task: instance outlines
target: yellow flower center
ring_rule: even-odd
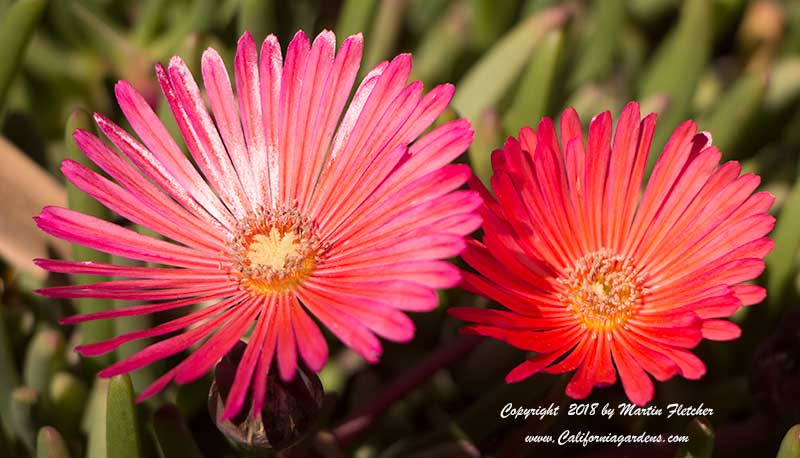
[[[281,210],[267,209],[259,212],[254,216],[241,221],[237,237],[232,241],[233,263],[232,276],[238,278],[241,287],[255,294],[267,295],[280,293],[296,288],[314,269],[324,248],[315,234],[314,226],[312,222],[295,210]]]
[[[272,227],[267,235],[261,234],[255,234],[250,242],[247,253],[247,258],[252,266],[259,268],[268,268],[278,270],[282,269],[293,261],[303,257],[296,246],[303,242],[295,232],[281,233],[277,228]]]
[[[558,281],[563,287],[560,297],[561,301],[575,313],[577,317],[587,328],[597,331],[610,330],[623,326],[639,305],[642,292],[642,278],[631,260],[625,256],[612,254],[609,250],[601,249],[577,260],[572,267],[566,269]]]

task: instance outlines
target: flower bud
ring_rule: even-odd
[[[233,384],[237,368],[246,348],[247,343],[240,341],[217,365],[214,372],[214,377],[209,393],[209,412],[220,431],[234,443],[247,448],[271,448],[275,450],[282,450],[295,444],[314,428],[321,408],[324,393],[322,385],[316,374],[299,362],[296,374],[290,382],[283,382],[274,363],[267,374],[266,390],[264,404],[260,412],[253,414],[245,408],[235,417],[230,420],[221,420],[225,404]],[[252,401],[252,392],[249,392],[244,405],[249,406]]]

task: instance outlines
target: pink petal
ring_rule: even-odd
[[[253,385],[253,399],[251,413],[252,417],[257,418],[261,413],[266,393],[267,383],[267,376],[271,368],[277,346],[277,322],[274,313],[268,323],[269,327],[267,331],[266,341],[257,364]]]
[[[315,372],[319,372],[323,368],[328,357],[328,349],[327,344],[321,332],[318,327],[305,312],[295,296],[290,299],[290,303],[292,318],[292,325],[294,329],[294,333],[301,356],[308,367]]]
[[[171,58],[168,72],[171,91],[165,89],[165,94],[193,157],[206,178],[234,216],[239,219],[245,215],[250,204],[216,128],[205,107],[199,89],[186,64],[178,56]],[[161,78],[162,86],[168,83]]]
[[[291,304],[289,298],[284,295],[279,300],[277,304],[276,318],[277,334],[277,359],[279,371],[282,380],[286,382],[290,381],[294,377],[297,366],[297,341],[292,324],[292,317]]]
[[[236,174],[251,205],[250,209],[254,209],[263,201],[260,194],[261,190],[255,183],[249,156],[239,117],[231,83],[226,69],[221,57],[213,48],[208,48],[202,55],[202,71],[203,81],[219,132],[232,162]],[[252,102],[256,103],[260,100],[257,90],[254,95],[252,92],[242,94],[249,100],[241,104],[248,108]],[[237,51],[237,72],[242,59]],[[255,44],[252,43],[252,51],[255,55]],[[252,67],[257,68],[257,61],[252,63]],[[260,106],[258,110],[260,115]]]
[[[670,349],[669,356],[679,367],[681,371],[681,375],[685,378],[692,380],[696,380],[702,377],[706,373],[706,368],[702,361],[696,356],[688,351],[677,349]]]
[[[460,270],[451,264],[443,261],[427,261],[396,263],[387,263],[381,260],[366,262],[358,266],[343,267],[331,266],[326,266],[313,272],[316,277],[332,281],[341,278],[348,278],[354,281],[388,281],[394,279],[399,279],[412,282],[430,288],[450,288],[456,286],[461,280]]]
[[[360,323],[379,336],[397,342],[408,342],[413,338],[415,327],[413,323],[405,314],[400,311],[397,300],[378,299],[356,293],[345,293],[334,287],[325,287],[318,285],[309,284],[308,288],[327,302],[329,307],[338,314],[344,315]]]
[[[654,348],[649,346],[634,338],[628,338],[625,333],[618,333],[615,337],[624,345],[628,352],[636,361],[641,367],[659,381],[665,381],[671,378],[679,372],[678,366],[667,356],[658,351]]]
[[[235,313],[227,324],[219,327],[217,332],[180,364],[181,369],[176,372],[175,382],[181,384],[192,382],[210,371],[219,360],[233,348],[251,325],[259,309],[256,299],[239,304]]]
[[[242,62],[237,68],[237,91],[244,120],[243,126],[254,169],[255,180],[261,184],[262,200],[268,197],[272,207],[277,206],[280,196],[281,183],[279,134],[280,118],[280,100],[283,63],[280,44],[274,35],[267,36],[262,45],[259,64],[259,84],[255,82],[256,73],[253,65],[255,59],[246,33],[239,42],[241,52],[237,52]],[[253,92],[260,86],[260,102],[261,112],[259,116],[257,99]],[[263,128],[266,153],[262,152],[261,134],[262,130],[259,126],[259,119]],[[246,93],[249,97],[241,97]]]
[[[525,361],[517,366],[508,373],[505,378],[506,383],[513,383],[521,381],[541,371],[545,367],[560,356],[559,352],[537,355],[538,356]]]
[[[710,340],[724,341],[738,338],[741,334],[741,329],[734,323],[724,320],[704,320],[702,328],[703,337]]]
[[[654,392],[654,387],[652,382],[640,365],[635,361],[621,343],[612,338],[611,346],[611,352],[622,382],[626,395],[631,401],[637,405],[642,406],[646,405],[652,399]]]
[[[326,300],[312,290],[304,288],[297,293],[304,306],[332,331],[343,343],[357,352],[367,361],[373,363],[377,362],[382,351],[381,345],[376,336],[356,320],[345,315],[333,313],[330,309]]]
[[[143,208],[141,199],[107,179],[76,162],[66,159],[61,165],[61,169],[67,179],[80,189],[94,198],[108,208],[126,219],[187,245],[199,250],[213,253],[222,250],[224,245],[219,238],[206,236],[202,231],[185,231],[187,224],[191,227],[199,224],[184,217],[179,223],[173,220],[175,214],[160,207]]]
[[[281,201],[293,201],[296,197],[294,193],[294,180],[297,173],[298,147],[299,134],[303,120],[299,118],[299,108],[304,82],[303,78],[307,67],[310,50],[309,40],[303,31],[298,31],[290,42],[288,46],[282,77],[279,105],[279,113],[280,177],[281,189],[279,194]]]
[[[635,216],[633,224],[633,230],[626,242],[626,247],[624,251],[628,253],[640,243],[644,230],[648,228],[668,193],[679,176],[691,152],[692,142],[697,129],[695,123],[691,121],[686,121],[677,128],[669,139],[654,168]]]
[[[218,269],[182,269],[130,266],[110,264],[93,261],[68,261],[52,259],[33,259],[34,263],[44,269],[54,272],[72,274],[84,274],[136,278],[159,279],[176,279],[202,281],[216,279],[223,275]]]
[[[575,325],[570,327],[541,331],[533,331],[501,328],[485,325],[472,325],[462,328],[463,333],[487,336],[502,340],[518,348],[529,351],[535,351],[541,353],[551,352],[561,348],[567,343],[576,341],[578,336],[582,335],[582,331],[579,326]]]
[[[341,114],[356,77],[363,49],[363,39],[360,33],[345,39],[334,59],[333,66],[324,82],[319,81],[324,89],[322,100],[318,104],[325,109],[318,111],[315,120],[315,128],[311,129],[313,137],[309,144],[310,149],[308,153],[310,157],[308,170],[315,171],[311,174],[305,174],[301,176],[302,183],[298,194],[299,208],[304,211],[308,209],[313,188],[316,184],[317,175],[322,168]]]
[[[763,301],[766,296],[766,289],[757,285],[745,284],[737,285],[732,287],[734,294],[741,302],[743,306],[747,306],[757,304]]]
[[[213,256],[191,249],[149,237],[111,223],[67,209],[55,207],[45,207],[39,216],[34,218],[36,223],[43,231],[69,242],[76,243],[104,252],[133,259],[182,267],[210,268],[228,260],[217,255]]]
[[[239,285],[233,285],[225,290],[220,290],[211,295],[193,297],[186,299],[161,303],[154,303],[136,306],[132,306],[84,314],[80,314],[62,318],[59,322],[63,324],[75,324],[89,321],[155,313],[196,304],[206,301],[230,296],[239,291]]]
[[[233,222],[231,216],[176,143],[144,98],[127,83],[123,81],[116,85],[115,90],[120,107],[133,128],[148,148],[143,148],[121,129],[102,116],[95,115],[95,119],[102,130],[117,147],[133,160],[135,164],[147,174],[155,179],[159,185],[177,199],[182,205],[201,217],[212,218],[223,224]],[[157,64],[156,73],[162,78],[167,78],[163,66]]]
[[[631,101],[623,110],[617,123],[612,146],[605,190],[606,204],[606,217],[607,224],[603,233],[603,242],[605,246],[613,250],[620,250],[623,239],[623,235],[627,233],[627,227],[624,220],[625,210],[624,206],[628,204],[627,193],[631,178],[638,173],[637,166],[644,162],[637,153],[637,145],[639,141],[641,120],[640,115],[639,104]],[[638,198],[638,188],[636,192]],[[636,163],[639,158],[639,164]]]
[[[560,317],[542,316],[544,317],[535,318],[501,310],[489,309],[483,309],[472,307],[452,307],[447,310],[449,314],[461,320],[501,327],[506,328],[517,328],[531,330],[541,330],[568,326],[574,323],[574,319],[568,316]]]
[[[252,387],[251,382],[257,364],[270,329],[270,325],[274,312],[274,301],[267,300],[262,303],[260,314],[254,326],[253,333],[248,343],[237,368],[233,384],[226,400],[222,417],[223,421],[235,417],[243,407],[246,396]]]
[[[76,347],[76,351],[85,356],[96,356],[108,353],[113,350],[126,343],[136,340],[164,335],[190,326],[210,317],[218,312],[224,312],[227,308],[237,304],[243,300],[243,296],[237,296],[226,299],[206,308],[188,314],[153,327],[123,334],[107,340],[83,345]]]
[[[235,319],[241,315],[221,314],[198,326],[176,336],[158,342],[149,346],[133,355],[106,368],[97,374],[102,377],[110,377],[124,373],[130,372],[185,350],[213,332],[225,323]]]
[[[318,108],[326,105],[321,101],[324,96],[325,85],[334,63],[334,55],[336,44],[335,34],[328,30],[324,30],[317,35],[307,56],[307,61],[301,74],[291,82],[300,85],[299,104],[291,108],[290,115],[297,117],[294,127],[294,131],[289,131],[288,136],[294,140],[293,149],[287,149],[286,157],[290,162],[287,166],[289,171],[286,185],[288,190],[287,199],[300,201],[301,193],[305,196],[310,185],[317,177],[321,163],[316,169],[305,170],[318,153],[310,148],[317,143],[314,137],[320,133],[315,121],[323,112]]]

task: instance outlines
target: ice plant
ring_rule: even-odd
[[[251,392],[253,415],[261,410],[268,370],[273,363],[287,382],[295,375],[299,356],[311,370],[320,370],[328,357],[326,342],[312,315],[368,361],[377,362],[382,350],[377,336],[399,342],[411,340],[415,327],[404,311],[429,311],[437,306],[436,289],[454,286],[461,278],[457,269],[442,259],[458,255],[465,245],[463,237],[478,227],[480,198],[474,191],[456,191],[471,176],[467,165],[447,165],[467,148],[473,135],[467,120],[449,122],[423,135],[454,95],[451,84],[435,87],[424,96],[421,82],[407,84],[412,58],[405,54],[381,63],[366,75],[345,110],[362,54],[362,35],[349,36],[335,53],[335,34],[324,30],[311,44],[303,32],[296,33],[283,59],[278,39],[267,36],[259,52],[248,33],[239,40],[233,73],[236,96],[219,53],[209,48],[202,57],[202,77],[212,114],[207,111],[201,91],[184,62],[175,56],[167,68],[157,64],[155,72],[193,160],[188,159],[140,94],[125,81],[115,85],[117,101],[138,139],[98,113],[94,118],[116,150],[86,131],[75,131],[76,143],[107,177],[69,160],[62,164],[62,172],[74,184],[125,219],[161,234],[167,241],[64,208],[46,207],[35,220],[42,230],[64,240],[152,265],[134,266],[42,259],[35,261],[47,270],[72,274],[95,274],[129,279],[42,289],[41,295],[63,298],[95,297],[148,302],[119,309],[69,317],[62,322],[71,323],[185,309],[182,317],[145,329],[76,348],[86,356],[108,353],[126,342],[178,332],[101,371],[105,377],[134,370],[197,345],[193,352],[139,395],[144,400],[172,382],[187,383],[203,375],[249,331],[249,338],[223,413],[224,420],[237,415]]]
[[[765,289],[745,282],[758,276],[764,268],[763,258],[774,245],[766,236],[775,221],[767,212],[774,200],[768,192],[753,193],[761,181],[755,174],[740,175],[741,167],[736,161],[719,164],[721,156],[707,132],[699,132],[691,120],[677,127],[659,158],[643,191],[642,184],[656,120],[654,113],[641,120],[638,103],[630,103],[622,112],[612,139],[612,120],[608,111],[592,118],[586,143],[576,111],[567,109],[560,120],[560,142],[551,119],[543,119],[536,130],[525,128],[492,155],[494,197],[475,179],[471,183],[483,194],[483,240],[471,240],[461,257],[478,273],[464,272],[463,287],[501,303],[507,310],[468,308],[449,309],[454,316],[472,323],[464,331],[498,339],[536,354],[506,374],[506,382],[517,382],[539,372],[556,373],[575,371],[566,388],[567,395],[579,399],[587,397],[594,387],[615,384],[617,371],[628,399],[642,406],[651,400],[655,390],[649,375],[662,382],[678,374],[690,380],[702,377],[706,370],[702,361],[689,350],[703,339],[726,340],[738,338],[740,329],[728,319],[738,308],[758,303],[765,297]]]

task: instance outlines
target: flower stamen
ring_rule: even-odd
[[[622,327],[638,306],[643,291],[642,278],[630,258],[616,254],[606,249],[601,249],[577,260],[572,268],[565,268],[558,282],[564,287],[559,297],[562,302],[573,311],[586,327],[596,331],[603,331]]]
[[[294,209],[268,209],[259,210],[255,215],[241,220],[237,235],[231,243],[233,262],[231,275],[238,278],[241,288],[256,294],[267,295],[279,293],[296,288],[314,269],[319,261],[319,257],[325,248],[316,235],[314,223]]]

